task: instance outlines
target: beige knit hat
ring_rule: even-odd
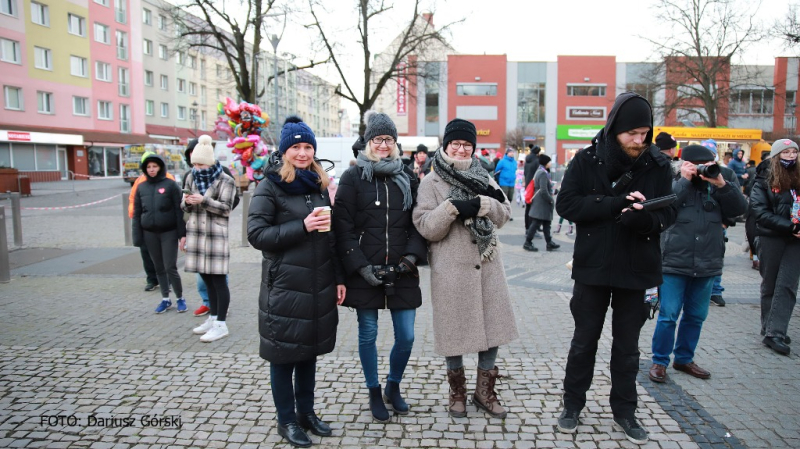
[[[209,135],[200,135],[198,142],[193,151],[191,157],[191,162],[193,165],[198,164],[202,164],[211,166],[215,165],[216,161],[214,155],[214,149],[212,139]]]

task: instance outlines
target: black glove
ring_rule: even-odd
[[[620,219],[620,223],[630,228],[640,232],[644,232],[649,231],[652,227],[653,221],[649,213],[641,210],[631,209],[621,214]]]
[[[630,200],[625,196],[621,196],[617,197],[613,197],[612,202],[613,206],[611,211],[618,215],[622,210],[630,206],[635,201]]]
[[[382,283],[374,274],[372,265],[368,265],[363,267],[358,270],[359,274],[372,286],[378,286],[382,284]]]
[[[791,232],[792,234],[796,234],[800,233],[800,223],[793,223],[791,228]]]
[[[400,258],[398,265],[398,274],[409,274],[417,278],[419,274],[416,263],[417,258],[412,254],[408,254]]]
[[[450,200],[453,205],[458,211],[459,217],[463,219],[476,217],[479,211],[481,205],[479,196],[469,200]]]
[[[505,194],[502,190],[498,189],[493,189],[485,195],[495,199],[501,203],[505,202],[507,198]]]

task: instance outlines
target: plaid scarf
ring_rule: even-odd
[[[206,169],[199,170],[193,166],[192,171],[193,178],[198,189],[201,195],[204,195],[210,186],[220,176],[223,171],[218,161],[216,164]]]
[[[479,195],[488,193],[492,188],[489,182],[488,172],[484,169],[477,158],[472,158],[471,165],[465,170],[457,170],[454,166],[455,161],[445,155],[442,148],[433,155],[433,169],[450,187],[449,195],[452,200],[469,200]],[[493,260],[496,253],[497,239],[494,224],[487,216],[464,219],[464,224],[476,240],[482,260]]]

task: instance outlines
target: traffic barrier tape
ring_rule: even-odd
[[[119,195],[115,195],[108,198],[88,203],[84,204],[74,205],[70,206],[50,207],[21,207],[21,209],[28,210],[54,210],[71,209],[90,206],[102,203],[119,197]]]

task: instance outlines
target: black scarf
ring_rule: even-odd
[[[193,178],[198,189],[201,195],[205,195],[207,190],[219,177],[223,172],[221,165],[217,161],[214,166],[202,170],[195,168],[192,169]]]
[[[295,168],[295,178],[293,182],[289,183],[282,179],[278,172],[272,171],[267,174],[267,178],[278,186],[286,193],[292,195],[302,195],[321,192],[320,177],[316,172],[308,170]]]

